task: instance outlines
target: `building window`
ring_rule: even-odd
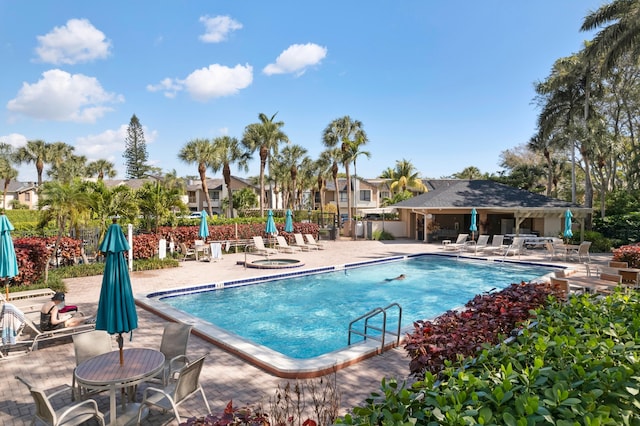
[[[220,192],[218,191],[212,191],[210,194],[210,195],[212,202],[219,202],[220,198]]]
[[[383,200],[389,198],[390,198],[390,192],[388,191],[381,191],[380,194],[380,198]]]
[[[359,193],[359,200],[362,201],[370,202],[371,200],[371,190],[360,190]]]
[[[339,201],[342,202],[346,202],[348,201],[347,192],[345,191],[340,191],[339,194]]]
[[[25,202],[30,202],[31,200],[31,193],[29,192],[25,192],[24,196],[25,198]]]
[[[191,205],[191,203],[196,203],[196,193],[192,191],[189,191],[188,194],[188,201]]]

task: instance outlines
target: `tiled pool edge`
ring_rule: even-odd
[[[337,271],[382,263],[398,261],[425,256],[450,256],[446,254],[430,253],[413,254],[389,257],[361,262],[310,269],[284,272],[279,274],[191,286],[136,295],[136,304],[144,309],[170,321],[179,321],[194,325],[193,333],[203,339],[278,377],[289,379],[307,379],[326,375],[380,354],[380,342],[376,340],[361,342],[333,352],[309,359],[297,359],[289,357],[236,335],[205,321],[201,320],[169,306],[157,299],[166,296],[205,291],[248,285],[297,276]],[[522,262],[506,260],[515,263],[559,268],[558,265],[551,265],[538,262]],[[394,342],[385,346],[385,350],[395,346],[395,337],[391,336],[385,342]],[[402,330],[400,336],[404,336],[411,331],[411,327]],[[493,261],[490,259],[468,256],[469,259]]]

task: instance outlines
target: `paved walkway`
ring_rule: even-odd
[[[19,375],[45,389],[57,389],[70,384],[75,362],[71,338],[42,345],[39,350],[22,357],[0,361],[0,375],[4,379],[0,390],[0,425],[20,425],[29,424],[35,406],[26,388],[12,377]],[[285,385],[287,380],[273,376],[255,367],[195,336],[191,336],[188,351],[191,356],[208,353],[201,380],[213,412],[220,413],[231,399],[236,406],[261,404],[269,412],[269,401],[275,394],[276,389]],[[244,253],[226,255],[217,262],[182,262],[179,268],[157,271],[136,272],[131,275],[135,293],[145,293],[154,290],[255,276],[275,274],[280,271],[246,269],[237,263],[245,259]],[[341,415],[351,407],[358,405],[372,392],[378,391],[381,379],[385,377],[403,380],[407,378],[409,361],[403,349],[399,348],[338,371],[335,376],[341,395]],[[441,247],[436,244],[422,244],[404,240],[382,242],[343,240],[328,242],[327,250],[289,254],[285,256],[300,259],[307,268],[342,264],[398,255],[437,251]],[[94,313],[97,305],[102,276],[67,280],[67,302],[78,305],[83,312]],[[133,332],[132,341],[125,337],[125,347],[143,347],[158,348],[165,321],[138,307],[139,328]],[[181,405],[181,413],[184,417],[205,415],[204,406],[197,396]],[[169,424],[173,421],[171,415],[154,411],[143,424],[150,425]],[[547,260],[543,251],[533,250],[522,260]],[[97,397],[101,410],[108,410],[108,397],[106,393]],[[606,255],[592,255],[592,261],[603,263],[612,256]],[[577,269],[584,270],[582,265],[577,265]]]

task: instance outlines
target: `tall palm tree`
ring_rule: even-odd
[[[298,198],[296,192],[297,186],[298,168],[301,161],[305,156],[308,150],[298,144],[285,147],[282,151],[282,155],[289,170],[291,181],[292,192],[287,206],[293,209],[296,209],[296,203]]]
[[[331,168],[332,162],[331,158],[330,151],[326,150],[321,152],[318,158],[315,162],[313,167],[314,167],[316,175],[316,188],[319,193],[320,205],[320,210],[322,214],[324,210],[325,200],[326,179],[330,176],[331,172]],[[314,201],[315,203],[315,196]]]
[[[264,177],[265,170],[270,156],[278,154],[278,148],[280,143],[289,143],[288,137],[281,129],[285,123],[281,121],[274,121],[277,113],[270,117],[261,112],[258,116],[260,122],[249,124],[245,129],[242,140],[242,144],[249,154],[258,150],[260,161],[260,215],[264,217],[265,192]]]
[[[391,191],[396,192],[403,192],[411,190],[421,192],[427,192],[427,188],[422,181],[414,165],[408,159],[396,160],[396,165],[393,171],[392,180],[390,187]]]
[[[38,201],[38,207],[41,212],[42,217],[41,221],[44,223],[55,220],[57,226],[58,232],[52,253],[52,259],[55,259],[60,241],[63,235],[71,230],[76,224],[79,218],[87,213],[90,205],[90,198],[78,178],[68,182],[54,181],[45,182],[40,189]]]
[[[361,145],[365,144],[368,140],[362,124],[359,120],[352,120],[348,115],[334,120],[326,126],[323,132],[323,144],[327,147],[331,148],[341,144],[342,158],[341,162],[345,170],[347,182],[347,211],[350,217],[352,216],[351,205],[351,179],[349,165],[353,162],[354,158],[352,154],[354,144]]]
[[[212,143],[207,139],[195,139],[188,142],[183,146],[178,155],[179,159],[188,164],[198,164],[198,172],[201,182],[201,186],[204,193],[207,204],[209,217],[213,216],[213,213],[206,179],[206,172],[216,161],[216,152]]]
[[[580,31],[590,31],[608,25],[598,32],[587,48],[587,56],[591,59],[602,58],[602,70],[606,72],[611,71],[616,65],[620,57],[627,53],[637,58],[640,53],[640,0],[614,0],[609,3],[590,13],[585,17]]]
[[[117,171],[115,169],[115,165],[111,162],[105,159],[98,159],[87,164],[87,173],[91,176],[97,175],[97,179],[100,181],[104,180],[105,175],[109,178],[113,178],[117,175]]]
[[[358,183],[357,166],[357,158],[361,156],[368,158],[371,156],[370,152],[361,150],[361,146],[365,143],[362,139],[362,135],[359,135],[355,140],[348,144],[346,148],[343,152],[349,161],[353,163],[354,169],[354,175],[355,179],[354,190],[358,188],[357,181]],[[355,194],[354,199],[354,209],[357,213],[357,199],[360,194]],[[355,237],[355,231],[354,234]]]
[[[233,217],[233,200],[231,186],[231,175],[230,164],[236,163],[239,168],[248,171],[247,161],[248,157],[241,149],[237,137],[224,136],[215,138],[213,141],[214,150],[216,154],[214,160],[211,166],[213,172],[216,173],[222,168],[223,178],[227,188],[228,200],[228,212],[227,217]]]
[[[41,140],[29,140],[25,146],[19,148],[16,154],[17,163],[31,163],[35,164],[38,178],[38,186],[42,186],[42,176],[45,163],[49,161],[50,153],[49,144]]]
[[[88,175],[87,170],[87,160],[85,156],[77,156],[72,154],[64,158],[64,161],[55,161],[47,173],[50,178],[65,182],[69,182],[78,177],[85,177]]]
[[[8,187],[12,179],[15,179],[18,175],[18,171],[13,166],[13,161],[15,154],[12,145],[5,143],[0,143],[0,179],[2,179],[4,183],[3,192],[3,203],[2,208],[6,210],[6,200],[8,191]]]

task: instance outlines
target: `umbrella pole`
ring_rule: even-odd
[[[7,279],[6,278],[5,283],[5,301],[9,301],[9,280]]]
[[[123,354],[123,340],[122,333],[119,333],[117,337],[117,341],[119,349],[119,357],[120,365],[123,365],[124,361]]]

